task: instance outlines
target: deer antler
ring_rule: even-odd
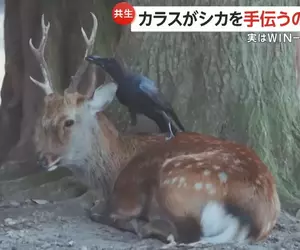
[[[34,47],[33,43],[32,42],[32,38],[30,38],[29,43],[31,49],[37,60],[40,64],[41,69],[43,77],[44,77],[44,83],[41,82],[37,80],[30,76],[31,80],[45,91],[46,95],[48,95],[54,92],[50,73],[48,67],[48,66],[45,60],[44,53],[45,48],[48,37],[48,34],[50,26],[50,22],[48,22],[46,26],[45,24],[44,15],[43,13],[41,20],[42,32],[42,38],[40,44],[38,48]]]
[[[97,32],[98,26],[98,22],[96,17],[91,11],[91,14],[93,18],[93,28],[91,33],[90,38],[88,38],[85,31],[82,26],[81,31],[86,45],[86,49],[85,54],[79,68],[78,69],[74,76],[71,77],[72,79],[71,83],[67,90],[65,91],[70,92],[74,92],[78,89],[77,88],[82,76],[85,72],[87,68],[89,63],[85,59],[85,57],[92,53],[95,40]]]

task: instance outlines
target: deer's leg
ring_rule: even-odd
[[[98,223],[113,227],[117,229],[122,231],[126,231],[134,233],[137,233],[137,229],[138,227],[133,223],[131,221],[118,219],[116,220],[114,220],[111,218],[106,214],[90,213],[89,216],[90,219],[95,222]],[[137,224],[139,223],[138,221]]]
[[[102,224],[113,227],[122,231],[128,231],[133,233],[137,233],[138,228],[142,227],[139,225],[143,222],[137,220],[135,224],[134,221],[117,219],[118,220],[115,220],[110,217],[109,208],[104,206],[103,202],[97,202],[92,208],[87,211],[88,213],[88,217],[94,222]]]
[[[173,238],[177,238],[177,232],[176,228],[174,224],[168,215],[159,205],[156,200],[155,195],[152,195],[151,198],[146,205],[147,209],[143,212],[143,217],[147,218],[147,223],[138,229],[138,235],[142,238],[146,238],[153,237],[158,239],[162,241],[163,242],[169,242],[169,238],[172,234]]]
[[[200,238],[202,234],[201,228],[198,222],[193,218],[189,217],[184,217],[186,218],[176,218],[174,219],[174,223],[176,227],[178,234],[177,241],[181,243],[191,243],[199,241]]]
[[[195,218],[187,216],[179,216],[173,213],[173,209],[168,204],[176,204],[176,200],[171,201],[167,204],[164,197],[173,198],[172,194],[168,193],[168,190],[166,194],[162,189],[157,195],[156,200],[156,205],[152,206],[152,214],[154,213],[159,214],[160,218],[172,222],[175,231],[173,235],[177,243],[190,243],[195,242],[199,240],[202,234],[202,232],[200,224]],[[151,203],[155,204],[155,202]]]
[[[166,220],[158,218],[153,220],[152,220],[140,228],[138,233],[141,238],[148,238],[152,237],[156,238],[165,243],[169,243],[169,236],[172,235],[174,239],[175,237],[176,239],[176,229],[173,223],[167,220]]]
[[[149,237],[153,237],[157,238],[163,242],[168,243],[165,248],[171,247],[179,243],[190,244],[195,242],[199,242],[199,240],[201,233],[201,229],[198,223],[192,218],[175,218],[173,222],[168,219],[164,218],[157,218],[152,220],[141,228],[139,234],[144,238]]]
[[[108,210],[104,201],[97,200],[91,208],[87,209],[87,214],[90,219],[95,222],[107,225],[109,225],[109,226],[113,224],[113,221],[109,216]]]

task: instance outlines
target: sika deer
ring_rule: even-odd
[[[110,200],[109,207],[113,209],[112,217],[133,218],[145,217],[151,221],[146,227],[153,233],[160,231],[163,237],[166,229],[170,229],[178,241],[189,242],[199,239],[201,235],[209,242],[216,242],[234,240],[234,234],[239,232],[240,240],[248,239],[261,240],[269,234],[275,223],[280,210],[280,205],[273,178],[269,170],[250,149],[232,142],[223,141],[213,137],[190,132],[179,132],[176,137],[166,143],[164,135],[121,135],[106,117],[103,112],[114,98],[117,87],[114,83],[105,84],[96,89],[93,96],[94,87],[93,83],[85,96],[75,92],[80,79],[87,68],[87,62],[83,60],[69,87],[62,95],[55,93],[44,54],[50,24],[46,25],[42,16],[43,35],[39,48],[34,48],[30,39],[30,46],[40,64],[45,81],[45,84],[30,78],[45,91],[44,108],[36,126],[35,141],[37,151],[48,159],[47,170],[53,170],[53,166],[60,164],[66,165],[87,184],[101,192],[105,201]],[[97,28],[97,18],[92,13],[94,24],[89,40],[82,28],[83,36],[87,45],[86,55],[91,53],[95,39]],[[157,226],[162,221],[167,221],[169,225],[164,230]],[[245,225],[244,230],[238,231],[238,227]],[[113,197],[109,198],[114,186]],[[115,181],[120,172],[120,175],[114,187]],[[159,220],[154,221],[156,215]],[[130,160],[129,166],[125,167]]]
[[[103,191],[103,195],[106,196],[112,188],[113,182],[121,166],[125,166],[129,159],[149,145],[158,143],[165,140],[165,135],[157,136],[126,136],[120,135],[113,125],[102,112],[109,103],[114,97],[113,93],[106,96],[107,92],[114,92],[116,84],[109,84],[96,90],[93,99],[92,97],[95,87],[93,82],[85,95],[79,94],[77,88],[83,74],[87,69],[89,63],[84,58],[92,52],[97,30],[97,17],[92,13],[93,20],[93,27],[89,39],[82,27],[82,34],[86,44],[86,50],[81,64],[76,73],[72,78],[70,86],[66,89],[62,95],[54,91],[53,85],[49,69],[44,56],[44,52],[50,27],[50,22],[46,26],[43,15],[41,20],[42,32],[42,38],[38,48],[34,47],[30,38],[29,44],[38,62],[41,66],[42,74],[44,78],[44,83],[38,81],[30,77],[33,82],[43,89],[46,95],[44,99],[44,105],[41,116],[37,120],[34,139],[37,152],[42,160],[43,166],[49,171],[54,170],[57,166],[62,165],[69,167],[74,174],[91,187]]]

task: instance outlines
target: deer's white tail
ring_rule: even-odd
[[[243,218],[240,217],[233,213],[223,204],[216,201],[211,201],[205,205],[201,213],[201,219],[200,224],[202,229],[202,233],[203,237],[199,240],[204,243],[219,244],[223,243],[236,242],[247,242],[250,233],[250,229],[249,225],[242,223]]]

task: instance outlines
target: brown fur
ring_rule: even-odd
[[[56,157],[60,155],[64,151],[64,147],[65,143],[69,140],[70,133],[70,129],[65,127],[64,124],[67,119],[71,119],[68,114],[70,109],[74,109],[75,110],[80,107],[85,97],[77,93],[71,94],[67,94],[64,96],[55,93],[45,96],[44,101],[44,107],[41,114],[37,122],[34,139],[36,147],[36,150],[46,156],[50,155]]]
[[[268,169],[252,150],[241,145],[211,137],[193,133],[179,133],[176,137],[164,144],[152,148],[133,159],[121,172],[115,184],[111,202],[112,215],[131,219],[140,216],[140,211],[149,210],[146,206],[150,206],[153,201],[158,202],[158,207],[161,211],[155,211],[160,217],[162,211],[175,224],[183,218],[192,218],[199,223],[201,207],[211,200],[216,200],[229,205],[233,205],[242,210],[251,218],[251,239],[255,241],[264,239],[270,233],[276,222],[280,211],[280,205],[274,179],[271,173]],[[186,228],[190,233],[193,231]]]
[[[243,146],[227,141],[223,141],[213,137],[191,132],[187,133],[181,133],[166,143],[164,135],[121,135],[103,113],[98,113],[98,119],[99,125],[104,136],[103,141],[99,142],[112,159],[103,169],[109,170],[109,174],[112,174],[111,180],[115,180],[123,167],[130,163],[121,174],[115,186],[114,198],[116,202],[112,207],[121,208],[127,212],[126,216],[138,216],[139,212],[132,215],[133,210],[140,212],[148,209],[150,197],[157,199],[160,207],[166,210],[169,214],[155,210],[154,214],[163,220],[174,221],[178,229],[179,225],[183,225],[181,232],[187,231],[180,219],[187,213],[199,221],[199,213],[201,206],[212,197],[241,207],[252,213],[258,233],[256,233],[255,239],[260,240],[267,236],[275,224],[280,206],[273,178],[267,167],[263,164],[253,151]],[[54,94],[50,97],[45,98],[45,106],[41,123],[38,123],[36,131],[36,144],[42,153],[49,153],[60,157],[68,143],[70,131],[63,127],[64,121],[69,118],[66,111],[72,109],[75,113],[81,106],[85,97],[76,93],[64,97]],[[215,185],[216,193],[212,195],[205,192],[196,191],[193,187],[197,182],[204,182],[208,177],[211,184]],[[225,172],[231,181],[227,183],[220,183],[218,173]],[[174,183],[167,181],[178,176],[186,178],[186,183],[179,187],[179,179]],[[211,171],[209,176],[204,175],[205,170]],[[198,157],[191,157],[190,154],[202,154]],[[201,202],[194,202],[196,198],[201,197]],[[263,212],[267,210],[270,211],[267,216]],[[137,179],[142,186],[137,187]],[[100,171],[101,176],[107,174]],[[134,199],[141,195],[141,199]],[[170,159],[167,163],[165,159]],[[124,193],[124,189],[129,191]]]

